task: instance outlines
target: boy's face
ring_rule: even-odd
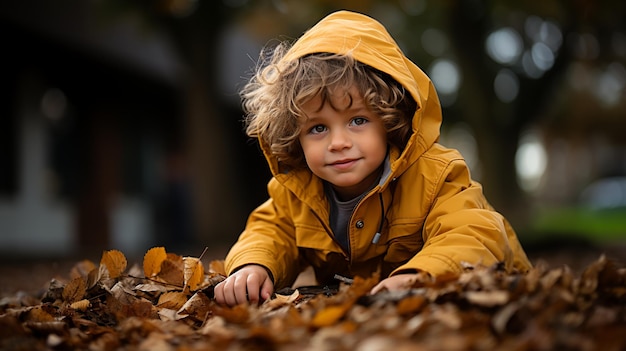
[[[355,86],[347,90],[334,90],[326,103],[322,107],[322,99],[319,95],[301,106],[308,118],[304,121],[299,138],[308,166],[315,175],[331,183],[342,200],[352,199],[368,190],[374,182],[378,179],[380,168],[386,156],[387,146],[387,134],[380,117],[368,109]]]

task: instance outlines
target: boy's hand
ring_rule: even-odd
[[[406,274],[400,274],[389,277],[383,280],[376,285],[370,292],[372,294],[385,290],[393,291],[407,289],[411,288],[416,281],[422,281],[428,277],[428,273],[421,272],[420,273]]]
[[[242,268],[214,287],[214,296],[217,303],[232,306],[249,302],[256,303],[264,301],[270,298],[274,288],[273,283],[267,270],[263,266],[252,264]]]

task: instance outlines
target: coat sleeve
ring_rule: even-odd
[[[425,219],[422,234],[424,241],[424,246],[412,259],[392,272],[392,275],[412,271],[425,271],[435,276],[450,272],[461,272],[464,264],[489,266],[502,262],[509,271],[514,269],[525,270],[530,269],[530,264],[517,239],[514,231],[504,217],[490,206],[483,194],[481,185],[470,178],[469,170],[463,160],[454,160],[446,166],[433,187],[434,191],[425,196],[431,196],[431,208]]]
[[[286,204],[287,199],[281,186],[273,179],[268,186],[270,198],[251,213],[245,227],[238,240],[231,248],[225,260],[225,268],[229,275],[245,265],[256,264],[263,266],[270,271],[276,289],[290,285],[299,272],[298,251],[295,240],[294,226]]]

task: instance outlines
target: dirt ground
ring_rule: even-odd
[[[66,279],[69,275],[70,269],[78,262],[84,259],[89,259],[97,263],[99,259],[98,255],[92,255],[56,258],[29,257],[11,258],[0,256],[0,298],[17,294],[27,294],[33,296],[38,296],[46,290],[50,281],[55,278]],[[569,245],[564,245],[558,241],[554,243],[542,243],[542,245],[526,247],[526,250],[533,265],[543,261],[551,267],[569,266],[577,276],[584,268],[604,254],[608,258],[622,263],[626,261],[626,241],[601,247],[580,243]],[[217,248],[206,254],[203,260],[223,259],[227,248]],[[136,264],[141,264],[143,257],[127,257],[129,266]]]

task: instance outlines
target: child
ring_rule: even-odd
[[[406,288],[422,275],[436,276],[448,272],[461,272],[464,263],[490,265],[501,262],[508,271],[527,271],[531,266],[510,224],[488,204],[478,183],[471,179],[469,170],[460,153],[437,144],[442,112],[434,87],[428,77],[404,55],[382,25],[370,17],[347,11],[339,11],[324,18],[292,45],[283,42],[274,49],[242,91],[248,135],[258,139],[273,175],[268,185],[269,199],[251,213],[245,229],[226,257],[227,279],[215,287],[215,298],[218,303],[230,305],[267,300],[275,289],[291,286],[300,272],[311,265],[319,284],[331,284],[335,275],[368,277],[377,272],[383,279],[371,292]]]

